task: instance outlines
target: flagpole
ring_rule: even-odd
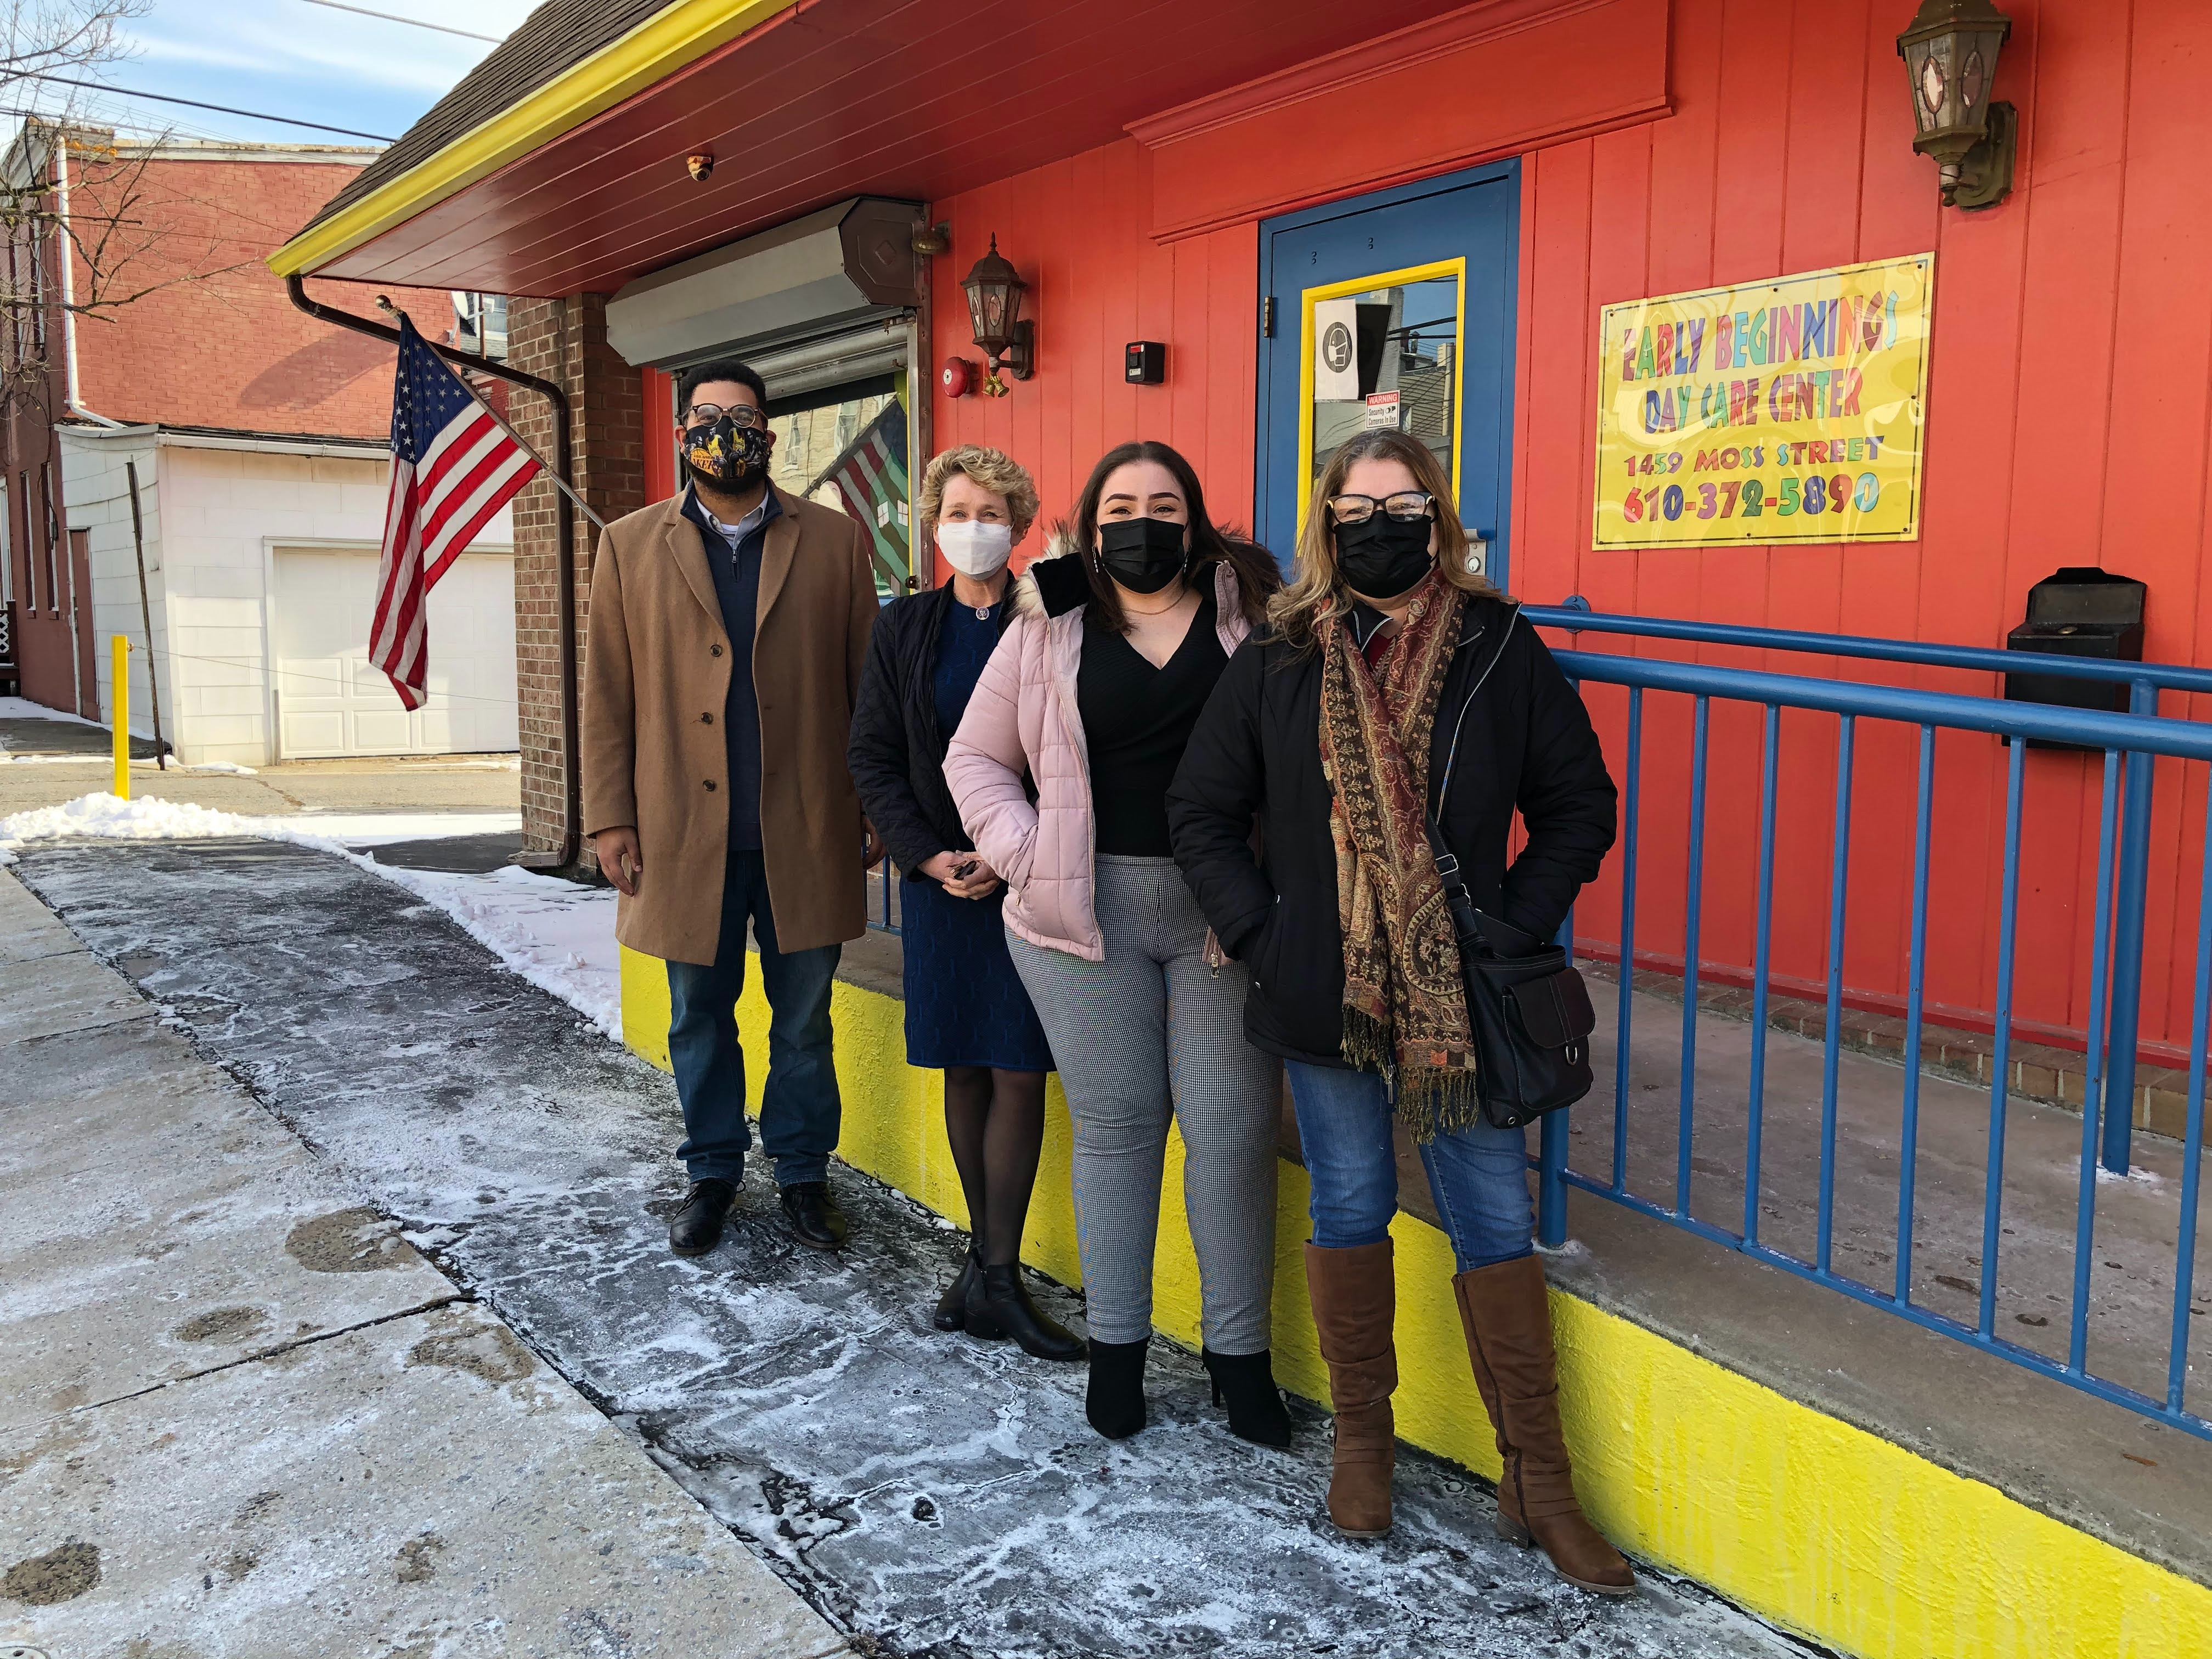
[[[511,424],[499,411],[492,407],[465,377],[457,377],[477,404],[540,468],[543,474],[604,534],[609,527],[578,492]],[[405,313],[391,301],[388,295],[380,295],[375,301],[376,308],[398,319],[408,320]]]

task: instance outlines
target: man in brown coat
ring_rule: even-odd
[[[842,1120],[829,1010],[842,943],[865,931],[864,872],[883,856],[845,767],[850,720],[878,603],[861,528],[842,513],[776,490],[767,477],[773,444],[762,379],[744,363],[719,361],[689,368],[679,380],[678,440],[688,486],[676,497],[619,520],[605,532],[593,570],[581,749],[586,816],[600,867],[618,889],[617,938],[635,950],[665,959],[671,992],[670,1051],[687,1130],[679,1151],[691,1182],[669,1235],[678,1255],[702,1255],[717,1243],[750,1151],[744,1063],[735,1022],[751,926],[771,1015],[760,1128],[789,1226],[799,1243],[829,1250],[842,1241],[847,1226],[825,1184]]]

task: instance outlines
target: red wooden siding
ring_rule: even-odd
[[[1133,438],[1164,440],[1184,452],[1199,472],[1216,520],[1249,526],[1252,507],[1258,290],[1256,227],[1249,224],[1160,246],[1146,234],[1152,223],[1151,155],[1127,139],[933,204],[935,214],[952,225],[952,251],[933,262],[938,343],[926,370],[934,387],[937,447],[974,441],[1000,447],[1032,470],[1042,494],[1045,524],[1069,511],[1094,462],[1110,447]],[[934,371],[948,356],[980,359],[967,332],[964,295],[957,283],[994,234],[1030,286],[1023,313],[1037,322],[1037,374],[1002,398],[944,397]],[[1124,379],[1123,346],[1141,338],[1166,343],[1166,378],[1159,386],[1129,386]],[[1042,526],[1017,551],[1024,557],[1042,550]]]
[[[2027,586],[2061,564],[2102,564],[2149,583],[2148,655],[2171,661],[2212,660],[2204,504],[2212,316],[2202,301],[2212,222],[2188,177],[2212,139],[2212,11],[2190,0],[2019,0],[1996,88],[2024,116],[2015,195],[1999,209],[1972,215],[1939,209],[1932,166],[1912,155],[1894,8],[1844,0],[1759,5],[1674,0],[1673,118],[1531,155],[1525,172],[1516,589],[1534,600],[1582,592],[1600,609],[1996,646],[2022,613]],[[1937,251],[1923,540],[1897,545],[1594,553],[1589,545],[1593,319],[1605,302],[1931,249]],[[2028,757],[2018,1007],[2029,1025],[2079,1029],[2086,1023],[2100,762],[2037,751]],[[1936,1008],[1984,1009],[1993,999],[2005,750],[1993,740],[1948,735],[1939,745],[1928,996]],[[1907,728],[1861,726],[1845,979],[1875,1006],[1904,989],[1917,738]],[[1824,975],[1834,721],[1784,721],[1775,969],[1808,981]],[[1715,706],[1703,957],[1741,967],[1752,956],[1759,739],[1757,712]],[[2185,1042],[2203,779],[2160,769],[2144,1020],[2146,1038]],[[1638,948],[1680,957],[1689,716],[1681,698],[1648,702]],[[1705,650],[1706,660],[1876,678],[1865,665]],[[1584,934],[1613,938],[1618,873],[1609,872],[1578,918]],[[1926,672],[1893,678],[1932,688],[1988,692],[1988,677]],[[1623,694],[1595,688],[1589,697],[1619,755]]]
[[[2212,313],[2202,301],[2212,222],[2191,173],[2212,147],[2212,9],[2194,0],[2017,0],[1997,88],[2023,115],[2016,193],[2001,208],[1971,215],[1939,209],[1933,165],[1913,155],[1893,0],[1672,0],[1668,117],[1534,151],[1525,158],[1516,389],[1515,589],[1534,601],[1583,592],[1602,610],[1996,646],[2021,616],[2027,586],[2062,563],[2101,563],[2148,582],[2150,656],[2212,663],[2212,584],[2204,583],[2208,435],[2212,434]],[[1590,542],[1595,318],[1606,302],[1930,250],[1937,253],[1923,539],[1912,544],[1593,553]],[[933,266],[936,337],[925,376],[951,354],[973,358],[958,280],[993,234],[1030,283],[1040,367],[1004,399],[935,398],[936,443],[995,443],[1032,467],[1050,518],[1064,514],[1096,457],[1124,438],[1162,437],[1192,456],[1219,518],[1249,522],[1253,481],[1257,227],[1250,222],[1161,242],[1152,151],[1125,140],[938,200],[954,245]],[[2018,962],[2022,1025],[2051,1035],[2084,1026],[2100,764],[2076,756],[2031,754]],[[1970,1022],[1993,1000],[2005,750],[1994,741],[1954,735],[1939,743],[1928,998],[1936,1017]],[[1905,989],[1917,734],[1863,723],[1857,745],[1846,981],[1863,1006],[1893,1007]],[[1794,715],[1783,721],[1774,971],[1785,983],[1825,977],[1835,721]],[[1760,714],[1724,704],[1714,709],[1703,957],[1723,973],[1752,962]],[[2154,1043],[2185,1042],[2204,781],[2160,769],[2143,1034]],[[1680,958],[1690,708],[1656,695],[1647,704],[1639,949]],[[1710,649],[1704,659],[1802,674],[1835,673],[1988,695],[1989,678]],[[1268,126],[1277,172],[1328,176],[1336,125],[1299,131]],[[1617,866],[1585,898],[1577,926],[1595,945],[1617,938]],[[1166,384],[1133,388],[1121,380],[1121,346],[1138,338],[1167,343]],[[1589,695],[1620,773],[1625,699],[1596,687]]]

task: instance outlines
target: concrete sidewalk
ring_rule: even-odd
[[[0,1650],[68,1656],[568,1656],[666,1653],[806,1659],[848,1650],[843,1638],[488,1310],[432,1266],[228,1076],[204,1061],[125,978],[101,964],[9,874],[0,875]]]
[[[854,1225],[848,1248],[828,1259],[792,1243],[757,1167],[721,1247],[693,1261],[667,1253],[664,1220],[683,1190],[670,1153],[681,1132],[672,1085],[388,883],[311,849],[252,842],[27,847],[25,878],[81,935],[190,1027],[197,1042],[387,1211],[739,1538],[872,1655],[930,1659],[1272,1659],[1316,1652],[1394,1659],[1772,1659],[1807,1650],[1693,1585],[1649,1571],[1641,1594],[1620,1603],[1580,1593],[1492,1533],[1489,1493],[1463,1469],[1401,1447],[1396,1530],[1376,1544],[1337,1536],[1321,1510],[1329,1455],[1326,1419],[1296,1401],[1297,1442],[1284,1452],[1231,1437],[1193,1354],[1156,1344],[1148,1430],[1126,1443],[1102,1442],[1083,1420],[1083,1368],[1033,1363],[1008,1345],[934,1333],[928,1314],[966,1241],[903,1197],[841,1167],[831,1177]],[[1038,1296],[1076,1323],[1080,1299],[1039,1281]]]

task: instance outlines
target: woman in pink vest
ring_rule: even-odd
[[[1165,444],[1121,445],[1095,467],[1054,555],[1034,563],[1014,588],[1012,620],[977,685],[944,763],[947,784],[975,846],[1007,884],[1004,919],[1011,951],[1053,1048],[1073,1118],[1074,1193],[1091,1338],[1087,1416],[1102,1435],[1120,1439],[1144,1427],[1143,1370],[1152,1324],[1152,1273],[1168,1129],[1178,1123],[1185,1146],[1184,1204],[1201,1272],[1205,1362],[1235,1433],[1267,1444],[1287,1444],[1291,1423],[1271,1375],[1269,1317],[1273,1277],[1279,1069],[1244,1040],[1245,969],[1220,952],[1171,857],[1164,799],[1193,726],[1234,650],[1261,619],[1281,579],[1266,550],[1213,526],[1189,462]]]

